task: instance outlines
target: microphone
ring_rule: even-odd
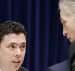
[[[70,68],[70,71],[75,71],[75,41],[73,41],[70,45],[68,51],[68,60]]]

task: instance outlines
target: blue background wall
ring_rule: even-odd
[[[68,42],[66,38],[62,35],[62,25],[60,23],[59,15],[58,4],[58,0],[0,0],[0,22],[2,22],[8,20],[13,20],[18,21],[24,24],[27,31],[27,52],[25,60],[23,64],[23,66],[27,67],[30,71],[46,71],[46,70],[48,67],[60,62],[61,62],[67,59],[67,52]]]

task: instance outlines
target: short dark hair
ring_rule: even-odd
[[[6,21],[0,24],[0,41],[1,43],[2,39],[4,36],[5,35],[12,33],[18,34],[23,33],[25,34],[23,35],[26,35],[26,31],[24,25],[18,22],[14,21]]]

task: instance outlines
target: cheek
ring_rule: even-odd
[[[71,32],[73,27],[71,23],[70,22],[66,22],[63,26],[64,28],[64,30],[68,31],[66,32]]]
[[[1,53],[1,55],[2,59],[6,60],[10,60],[12,56],[12,55],[7,52],[3,53]]]
[[[11,58],[12,56],[12,54],[8,49],[4,48],[6,49],[1,49],[0,52],[0,59],[1,57],[3,61],[4,60],[8,62]]]
[[[11,53],[9,49],[6,49],[2,51],[2,55],[6,56],[4,57],[8,57],[12,56],[12,51]]]
[[[71,24],[69,25],[68,25],[67,29],[70,33],[74,33],[75,35],[75,26]]]
[[[23,55],[24,57],[26,53],[26,50],[24,50]]]
[[[2,52],[0,55],[0,60],[2,65],[3,63],[3,67],[4,65],[8,65],[10,63],[11,59],[11,54],[6,53],[8,52],[4,53]]]
[[[25,57],[26,51],[25,49],[23,53],[22,51],[22,59],[26,58]]]

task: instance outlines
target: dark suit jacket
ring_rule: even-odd
[[[54,65],[49,67],[47,70],[48,71],[69,71],[67,61],[66,59],[65,61]]]
[[[22,67],[17,71],[29,71],[29,70],[23,67]]]

